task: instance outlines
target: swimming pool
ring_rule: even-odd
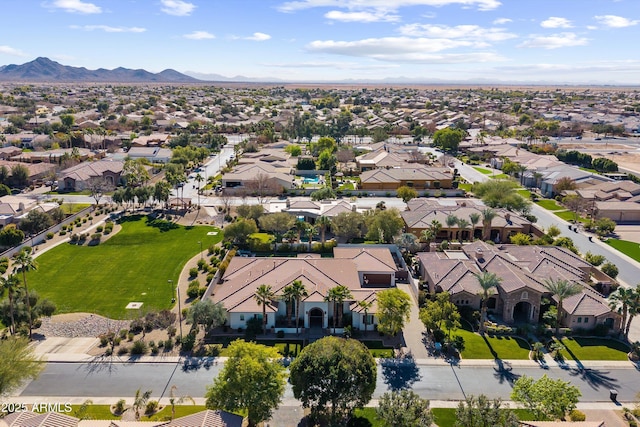
[[[302,182],[305,184],[318,184],[320,180],[318,176],[313,176],[315,177],[307,177],[303,178]]]

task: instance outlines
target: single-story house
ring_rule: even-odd
[[[166,144],[170,140],[171,136],[169,134],[161,133],[153,133],[149,135],[141,135],[131,140],[132,146],[140,147],[144,147],[159,146]]]
[[[355,162],[357,167],[360,172],[364,172],[370,170],[385,168],[403,167],[407,166],[408,158],[399,154],[390,152],[384,146],[376,150],[356,157]]]
[[[127,153],[128,157],[134,160],[143,158],[148,160],[152,163],[160,163],[165,164],[169,162],[173,152],[169,149],[157,147],[135,146],[137,147],[131,147]]]
[[[110,187],[115,187],[120,183],[124,162],[116,160],[101,160],[94,162],[87,162],[79,164],[61,171],[58,181],[63,183],[58,187],[66,191],[80,191],[86,188],[90,180],[96,178],[102,178]]]
[[[578,195],[584,202],[585,210],[593,210],[597,218],[608,218],[620,223],[635,223],[640,222],[640,185],[631,181],[615,181],[611,182],[606,182],[584,188],[573,190],[567,190],[562,193],[565,195]]]
[[[479,294],[481,288],[475,275],[485,271],[495,274],[502,280],[487,302],[488,311],[497,314],[507,323],[538,323],[543,298],[555,298],[544,287],[545,280],[566,280],[581,285],[581,292],[563,300],[562,326],[574,328],[592,329],[599,324],[604,324],[614,331],[620,328],[621,316],[610,309],[606,298],[594,290],[590,285],[595,267],[567,249],[561,247],[528,245],[524,246],[510,245],[489,245],[481,240],[462,246],[460,251],[428,252],[418,253],[420,273],[430,293],[448,292],[453,302],[459,306],[469,306],[475,309],[480,309],[481,299]],[[597,277],[602,278],[602,273],[598,272]]]
[[[222,186],[225,191],[230,190],[236,191],[241,190],[252,192],[260,192],[263,194],[278,194],[282,193],[283,189],[291,189],[293,185],[294,176],[285,172],[281,169],[273,166],[267,163],[260,162],[240,165],[236,167],[230,172],[223,175],[222,180]]]
[[[376,169],[363,172],[360,176],[360,184],[359,188],[362,190],[396,190],[402,186],[407,186],[417,190],[442,189],[452,189],[453,174],[449,168],[426,167],[415,163],[413,167],[409,166],[387,169]]]
[[[267,327],[287,331],[292,331],[286,322],[287,304],[279,297],[286,286],[297,280],[301,281],[309,295],[301,301],[300,311],[297,315],[300,320],[299,327],[310,328],[329,328],[335,315],[333,304],[325,300],[330,289],[340,285],[347,286],[353,295],[339,308],[344,314],[343,319],[350,314],[353,328],[364,329],[365,324],[370,325],[377,323],[375,297],[377,291],[395,287],[395,273],[399,270],[389,249],[385,247],[335,247],[334,258],[323,258],[316,254],[302,254],[297,258],[270,257],[262,258],[233,257],[219,284],[214,287],[212,299],[223,304],[227,311],[228,325],[232,328],[244,328],[249,318],[262,318],[262,306],[258,305],[254,297],[258,287],[263,284],[269,284],[277,297],[266,307]],[[364,300],[370,301],[374,304],[368,311],[366,320],[357,302]],[[296,310],[295,304],[291,308],[295,320]]]

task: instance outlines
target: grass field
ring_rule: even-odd
[[[456,408],[433,408],[432,412],[434,416],[436,425],[440,427],[454,427],[456,420],[455,414]],[[535,420],[534,415],[527,410],[523,409],[504,409],[514,411],[517,417],[521,421],[530,421]]]
[[[531,196],[531,192],[529,190],[520,188],[522,189],[515,190],[517,191],[515,192],[527,200],[530,200]]]
[[[267,233],[254,233],[249,235],[250,240],[251,239],[257,239],[262,243],[270,243],[274,241],[275,240],[275,236],[271,234]]]
[[[363,344],[369,349],[371,353],[374,358],[390,358],[394,357],[393,348],[385,347],[381,341],[377,340],[375,341],[362,341]]]
[[[120,420],[121,416],[113,415],[110,410],[110,405],[89,405],[83,416],[85,419],[92,420]],[[175,418],[181,417],[202,411],[206,409],[206,407],[202,405],[175,405]],[[156,421],[169,420],[171,416],[171,406],[167,405],[159,412],[149,417],[145,416],[141,416],[141,421]],[[79,416],[78,410],[80,409],[81,405],[71,405],[72,411],[66,415],[75,416]]]
[[[530,348],[527,342],[520,338],[505,336],[495,336],[491,337],[485,333],[484,337],[478,334],[463,329],[459,329],[451,334],[464,337],[465,348],[462,354],[462,359],[493,359],[498,358],[508,360],[525,360],[529,358],[529,352]]]
[[[558,205],[555,200],[547,199],[542,199],[535,202],[538,205],[547,210],[554,211],[560,210],[564,210],[565,208],[561,206]]]
[[[486,175],[490,175],[494,172],[493,171],[482,167],[477,166],[473,166],[473,170],[474,169],[479,172]]]
[[[508,179],[510,178],[509,175],[501,173],[499,174],[498,174],[490,176],[491,179]]]
[[[222,240],[222,232],[212,236],[206,233],[219,230],[213,227],[202,226],[184,227],[163,221],[149,222],[146,217],[126,217],[119,233],[97,246],[80,246],[64,243],[37,257],[38,270],[28,273],[28,282],[31,288],[37,290],[40,295],[53,301],[57,307],[57,313],[80,312],[94,313],[117,319],[126,319],[138,314],[124,308],[130,302],[143,302],[142,312],[170,308],[175,289],[167,280],[175,284],[185,263],[199,252],[201,241],[203,247],[208,247]]]
[[[637,242],[633,242],[624,240],[612,239],[607,239],[606,243],[617,250],[623,253],[637,261],[640,262],[640,246]]]
[[[566,347],[565,356],[570,359],[581,360],[602,360],[623,361],[628,360],[627,354],[630,350],[628,346],[618,341],[607,339],[575,337],[570,338],[566,337],[562,339],[562,344]]]
[[[377,417],[376,408],[366,407],[361,409],[355,409],[354,416],[347,425],[347,427],[385,427],[385,423]]]
[[[473,184],[468,183],[458,184],[458,188],[465,191],[466,192],[470,192]]]

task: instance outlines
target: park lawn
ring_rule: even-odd
[[[527,342],[520,338],[508,336],[495,335],[491,337],[486,333],[484,337],[478,334],[463,329],[459,329],[452,333],[452,336],[457,335],[462,336],[465,344],[465,348],[462,353],[462,359],[494,359],[498,358],[506,360],[528,360],[530,348]]]
[[[175,284],[185,263],[199,252],[201,246],[208,247],[217,243],[222,239],[222,234],[217,228],[205,226],[184,227],[164,221],[148,221],[146,216],[125,217],[120,232],[97,246],[79,246],[66,243],[51,249],[37,258],[38,269],[28,273],[28,284],[44,298],[48,298],[56,304],[58,313],[81,312],[94,313],[116,319],[126,319],[140,314],[124,308],[130,302],[143,302],[142,312],[170,308],[175,288],[168,280]],[[217,235],[206,234],[215,231]]]
[[[631,348],[621,342],[611,339],[595,338],[573,337],[566,337],[562,339],[562,343],[567,349],[564,354],[576,360],[597,360],[624,361],[628,360],[627,354]]]
[[[474,169],[479,172],[486,175],[490,175],[494,172],[493,171],[482,167],[477,166],[473,166],[473,170]]]
[[[250,240],[251,239],[258,239],[260,243],[271,243],[275,240],[275,236],[271,234],[267,233],[254,233],[249,235]]]
[[[524,189],[519,189],[515,192],[527,200],[530,200],[531,196],[531,194],[530,190]]]
[[[538,205],[547,210],[554,211],[560,210],[564,210],[566,208],[562,208],[564,207],[558,205],[555,200],[547,199],[542,199],[535,202]]]
[[[633,242],[624,240],[614,239],[607,239],[606,243],[617,250],[623,253],[637,261],[640,262],[640,246],[637,242]]]

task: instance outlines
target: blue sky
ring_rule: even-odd
[[[636,45],[640,38],[640,0],[242,0],[1,0],[0,64],[21,64],[43,55],[66,65],[111,69],[117,67],[142,68],[155,72],[170,68],[183,72],[214,73],[230,77],[239,75],[257,78],[273,77],[290,81],[317,81],[398,78],[403,77],[425,81],[462,81],[618,84],[640,84],[640,52]]]

